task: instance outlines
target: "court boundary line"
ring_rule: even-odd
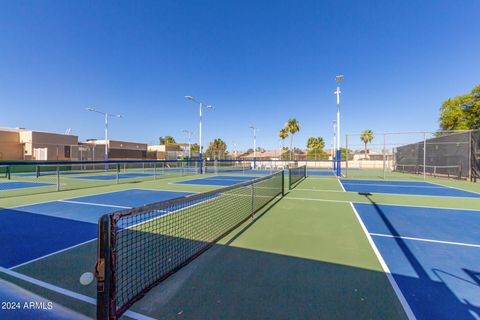
[[[480,199],[480,197],[468,197],[456,196],[434,195],[430,195],[408,194],[389,193],[383,192],[374,192],[371,194],[388,195],[400,196],[413,197],[445,197],[455,199]],[[301,190],[305,191],[326,192],[341,192],[342,194],[342,191],[336,190],[314,189],[294,189],[290,191],[297,191],[295,190],[301,191]],[[358,195],[359,191],[345,191],[345,193],[354,193]],[[462,191],[469,192],[469,191],[459,189]],[[478,193],[472,192],[473,194],[477,194]]]
[[[7,269],[12,270],[26,265],[43,259],[68,250],[84,245],[93,241],[97,240],[97,237],[94,238],[89,240],[88,240],[60,250],[44,255],[39,257],[22,263],[9,268]]]
[[[394,277],[372,238],[361,218],[352,202],[349,203],[369,243],[381,266],[395,293],[407,316],[409,320],[414,320],[416,319],[415,315],[412,310],[401,290],[394,278]]]
[[[420,238],[404,236],[397,236],[385,234],[375,233],[370,233],[370,235],[381,237],[394,238],[409,240],[427,242],[432,243],[436,243],[453,245],[471,247],[480,248],[480,244],[474,244],[459,242],[448,241],[440,240],[428,239],[424,238]]]
[[[38,279],[25,275],[15,271],[0,267],[0,272],[1,272],[15,278],[29,283],[37,286],[57,293],[92,305],[96,306],[96,299],[75,292],[68,289],[62,288]],[[127,311],[124,315],[128,316],[134,319],[141,320],[154,320],[156,319],[133,311]],[[68,309],[75,311],[79,311],[69,308]]]
[[[479,192],[467,190],[456,187],[449,186],[440,184],[439,183],[431,182],[433,184],[441,186],[448,188],[449,188],[462,191],[471,192],[475,194],[476,194],[480,195],[480,193]]]
[[[382,203],[376,203],[379,205],[391,206],[406,207],[424,208],[429,209],[433,209],[454,210],[458,210],[478,212],[480,213],[480,210],[467,208],[463,208],[441,207],[434,207],[430,206],[412,205],[396,204]],[[346,200],[324,199],[309,198],[284,196],[284,200],[285,199],[304,201],[314,201],[325,202],[346,203],[370,204],[372,203],[370,202],[366,202]]]
[[[83,205],[98,206],[103,207],[107,207],[123,209],[129,209],[133,207],[131,207],[123,206],[107,204],[103,204],[90,202],[86,202],[67,200],[58,200],[55,202],[67,203]]]

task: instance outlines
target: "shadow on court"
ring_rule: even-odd
[[[450,271],[437,269],[431,270],[426,270],[407,244],[380,206],[372,199],[370,193],[358,193],[367,199],[373,206],[376,212],[393,237],[389,241],[394,241],[401,254],[408,261],[409,267],[414,270],[416,277],[411,277],[396,272],[390,268],[395,280],[399,286],[412,311],[417,319],[478,319],[480,316],[480,306],[476,305],[465,299],[460,299],[449,287],[446,282],[443,282],[441,274],[447,275],[451,277],[455,277],[459,280],[477,286],[476,290],[478,291],[480,286],[478,279],[479,271],[475,271],[463,269],[464,274],[461,278],[448,272]],[[397,263],[396,269],[401,270],[405,270],[405,266],[399,266],[399,261],[392,261]],[[434,280],[428,273],[430,271],[437,276],[438,280]]]

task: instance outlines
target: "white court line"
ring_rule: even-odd
[[[96,299],[68,290],[34,278],[28,276],[11,270],[0,267],[0,272],[4,273],[15,278],[22,280],[35,285],[49,290],[69,297],[75,299],[85,302],[92,305],[96,305]],[[156,319],[132,311],[128,311],[123,314],[134,319],[141,320],[154,320]]]
[[[416,319],[416,318],[408,303],[390,271],[389,268],[384,260],[367,229],[352,202],[349,203],[362,229],[370,244],[390,283],[400,302],[403,307],[406,314],[409,319],[412,320]]]
[[[386,206],[410,207],[417,208],[437,209],[446,210],[450,210],[471,211],[480,213],[478,209],[461,208],[441,207],[428,206],[414,205],[392,204],[388,203],[381,203],[379,202],[375,204]],[[311,201],[326,202],[347,203],[351,203],[352,201],[346,200],[339,200],[323,199],[311,198],[295,197],[287,196],[283,198],[289,200]],[[355,203],[362,204],[373,204],[369,201],[364,201],[366,202],[358,201],[353,201]]]
[[[446,187],[444,187],[439,185],[437,186],[427,186],[407,185],[399,185],[383,184],[379,184],[351,183],[346,182],[345,184],[351,186],[358,186],[356,185],[363,186],[373,186],[388,187],[392,187],[411,188],[424,188],[441,189]]]
[[[47,257],[52,256],[59,253],[72,249],[91,242],[96,240],[97,239],[96,237],[92,239],[86,241],[69,247],[53,252],[37,258],[27,261],[9,268],[11,270],[15,269],[22,266],[41,260]]]
[[[385,234],[374,233],[370,233],[370,235],[381,237],[396,238],[408,240],[420,241],[427,242],[445,244],[461,246],[473,247],[480,248],[480,244],[472,244],[459,242],[455,242],[438,240],[411,237],[401,236],[397,236]]]
[[[343,184],[340,179],[337,179],[337,180],[341,187],[344,193],[345,192],[346,192],[345,188],[344,188]]]
[[[432,182],[428,182],[439,186],[440,186],[453,189],[462,191],[467,192],[468,192],[480,195],[480,193],[473,191],[463,189],[456,187],[455,187],[444,185],[438,183]]]
[[[380,192],[376,191],[378,192],[374,192],[371,194],[382,195],[391,195],[403,197],[445,197],[449,198],[470,199],[480,199],[476,197],[460,196],[444,196],[438,195],[406,194],[401,194],[390,192]],[[295,189],[290,191],[301,191],[326,192],[331,192],[333,193],[338,192],[343,193],[343,191],[336,190],[316,189],[299,189],[295,188]],[[359,191],[344,191],[347,193],[354,193],[358,195]],[[469,192],[470,191],[462,190],[463,191]]]
[[[59,200],[56,202],[66,203],[79,204],[84,205],[99,206],[104,207],[108,207],[124,209],[131,209],[132,207],[123,206],[108,204],[104,204],[87,202],[68,200]]]

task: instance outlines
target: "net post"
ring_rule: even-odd
[[[281,186],[282,193],[282,197],[286,196],[285,195],[285,171],[286,170],[282,169],[282,179],[281,177],[282,183],[282,188]]]
[[[7,174],[7,179],[10,180],[11,180],[11,166],[7,166],[6,171],[7,169],[6,176]]]
[[[291,179],[292,179],[291,174],[291,169],[290,168],[288,169],[289,173],[289,190],[293,189],[292,188],[292,186]]]
[[[57,182],[56,180],[57,191],[60,191],[60,167],[58,164],[56,167],[56,174]]]
[[[251,189],[251,216],[252,220],[254,219],[255,207],[255,192],[254,185],[252,182]]]
[[[120,184],[119,183],[120,175],[119,177],[120,171],[120,163],[117,163],[116,166],[116,184]]]
[[[36,177],[39,178],[40,176],[40,166],[38,165],[37,164],[35,168],[36,170]]]
[[[94,269],[94,273],[97,280],[97,319],[103,320],[112,319],[111,308],[111,294],[112,290],[111,263],[111,224],[109,215],[106,214],[99,218],[98,230],[97,260]]]

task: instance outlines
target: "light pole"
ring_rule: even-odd
[[[337,165],[336,169],[337,171],[337,176],[340,177],[341,175],[341,153],[340,132],[340,92],[341,94],[340,87],[340,82],[344,80],[344,75],[337,75],[336,78],[337,86],[337,90],[333,93],[336,94],[337,100],[337,119],[336,123],[337,129],[337,159],[336,157]]]
[[[332,148],[332,154],[333,168],[336,173],[336,171],[336,135],[336,122],[337,121],[333,120],[333,131]]]
[[[188,160],[191,160],[191,135],[194,133],[188,130],[184,130],[181,132],[185,133],[188,140]]]
[[[255,170],[256,166],[256,128],[254,126],[250,126],[250,127],[253,131],[253,144],[254,148],[252,149],[254,149],[253,160],[253,167]]]
[[[103,115],[104,117],[105,131],[105,145],[104,160],[107,161],[108,159],[108,119],[109,117],[118,118],[123,118],[123,116],[119,114],[109,114],[109,113],[97,110],[96,109],[91,107],[87,107],[86,110],[92,112],[98,113]]]
[[[199,104],[199,119],[200,117],[199,125],[199,160],[201,164],[202,162],[202,156],[203,152],[202,143],[202,115],[203,103],[196,100],[191,96],[185,96],[186,99],[194,102]],[[213,105],[207,105],[205,106],[209,109],[213,109]],[[200,173],[202,173],[202,169],[200,169]]]

